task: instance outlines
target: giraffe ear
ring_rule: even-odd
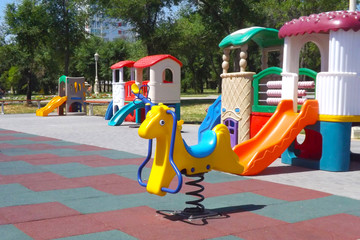
[[[184,125],[184,120],[179,120],[178,122],[177,120],[177,125],[178,127],[182,127],[183,123]]]

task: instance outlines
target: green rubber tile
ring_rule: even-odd
[[[215,238],[209,239],[207,240],[242,240],[244,239],[231,235],[227,236]]]
[[[36,137],[39,135],[35,135],[26,133],[16,132],[18,133],[6,134],[9,135],[20,138],[27,138]]]
[[[187,207],[188,207],[185,202],[190,200],[199,199],[198,198],[191,196],[186,196],[186,195],[182,193],[174,194],[168,194],[164,196],[163,197],[147,193],[144,193],[144,199],[147,199],[145,200],[143,205],[146,205],[154,209],[159,210],[182,210]]]
[[[136,171],[134,172],[135,171],[125,172],[117,172],[116,174],[136,181],[138,180],[137,175],[137,173],[139,166],[136,166]],[[144,167],[146,168],[143,168],[142,176],[141,176],[143,180],[148,178],[150,174],[150,170],[152,169],[148,168]],[[128,168],[132,168],[134,167],[130,167]]]
[[[38,192],[37,193],[38,196],[45,199],[49,199],[52,201],[63,202],[69,200],[88,199],[107,196],[108,194],[90,187],[82,187],[84,188],[63,189]]]
[[[32,191],[20,184],[16,183],[11,183],[13,184],[8,184],[0,185],[0,196],[2,197],[8,195],[12,195],[17,193],[21,193],[32,192]]]
[[[109,194],[106,196],[88,198],[84,198],[72,200],[61,201],[61,203],[84,214],[110,211],[140,206],[146,205],[148,202],[147,195],[144,193],[138,193],[140,194],[118,195],[111,195]]]
[[[135,176],[137,176],[137,173],[139,166],[135,165],[117,165],[119,166],[114,166],[100,167],[96,168],[101,170],[107,174],[116,174],[120,175],[123,173],[129,173]]]
[[[255,210],[254,213],[288,222],[290,223],[294,223],[307,220],[331,215],[349,212],[355,210],[360,210],[360,201],[344,197],[336,196],[332,195],[327,197],[308,200],[269,205],[261,209]]]
[[[35,152],[39,152],[40,151],[35,151],[25,148],[10,148],[6,149],[3,149],[2,148],[1,153],[6,155],[9,156],[16,156],[32,154],[38,154]]]
[[[205,174],[204,177],[205,177],[204,181],[208,183],[219,183],[226,182],[243,180],[248,178],[241,176],[225,173],[217,171],[212,171],[210,172]]]
[[[134,240],[138,239],[127,234],[117,230],[112,230],[110,231],[100,232],[96,233],[88,234],[81,235],[68,237],[64,238],[58,238],[55,240],[97,240],[101,239],[112,240]]]
[[[41,168],[45,171],[49,171],[68,178],[72,178],[88,176],[93,176],[106,174],[108,173],[101,168],[95,168],[84,165],[80,163],[66,163],[64,164],[43,165],[41,165]]]
[[[82,169],[86,169],[91,168],[91,167],[84,165],[80,163],[63,163],[65,164],[60,164],[44,165],[40,165],[40,167],[49,171],[53,172],[64,171],[73,170]]]
[[[30,191],[30,192],[17,193],[11,194],[1,195],[0,202],[0,207],[8,207],[15,206],[32,204],[36,204],[50,202],[54,201],[46,196],[39,194],[40,193]]]
[[[146,193],[131,194],[123,195],[110,195],[98,197],[88,198],[84,198],[73,200],[60,201],[65,205],[80,212],[85,214],[103,212],[135,207],[142,206],[148,206],[155,209],[160,210],[181,210],[185,208],[185,201],[190,199],[183,194],[169,194],[164,197],[161,197],[156,195],[152,195],[146,192]]]
[[[14,226],[12,225],[0,225],[0,233],[1,239],[8,240],[32,240],[32,238]]]
[[[37,173],[41,172],[45,172],[47,170],[42,169],[41,167],[35,166],[23,161],[12,161],[8,162],[0,162],[0,174],[3,175],[12,175],[16,174],[17,175],[24,174]]]
[[[270,198],[252,193],[247,192],[243,193],[233,194],[214,197],[206,198],[202,204],[208,209],[225,213],[227,212],[240,211],[253,211],[257,214],[256,210],[260,210],[266,208],[273,205],[280,205],[288,202],[285,201],[271,198]]]
[[[360,210],[353,210],[355,211],[350,211],[346,213],[349,214],[356,216],[359,216],[360,218]]]

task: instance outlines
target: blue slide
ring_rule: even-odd
[[[110,120],[112,118],[113,114],[113,99],[109,104],[107,110],[105,114],[105,120]]]
[[[198,131],[198,142],[200,142],[202,137],[203,133],[208,130],[212,130],[217,124],[220,124],[221,120],[221,94],[215,101],[208,109],[207,114],[204,120],[201,124]]]
[[[115,113],[108,123],[109,126],[117,126],[121,125],[127,116],[135,110],[140,108],[144,108],[145,106],[145,104],[141,101],[137,101],[134,103],[135,102],[130,102]]]

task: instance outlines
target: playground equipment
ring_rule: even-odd
[[[321,56],[321,72],[316,75],[316,98],[319,102],[319,122],[308,130],[312,134],[306,137],[303,147],[299,146],[295,152],[295,143],[282,156],[282,162],[331,171],[348,171],[350,163],[350,140],[352,123],[360,122],[360,82],[359,75],[360,69],[359,58],[360,50],[358,46],[360,39],[360,24],[358,20],[360,12],[356,11],[335,11],[326,13],[314,14],[287,22],[279,31],[279,37],[285,38],[284,53],[282,99],[297,99],[297,90],[299,58],[300,49],[307,42],[312,41],[318,46]],[[311,151],[315,152],[312,157],[307,157],[309,150],[307,142],[307,138],[310,142],[312,137],[320,140]]]
[[[110,120],[108,124],[111,126],[116,126],[121,125],[122,121],[127,121],[139,123],[144,119],[144,110],[142,105],[134,104],[135,96],[132,94],[130,89],[132,84],[135,83],[135,70],[133,66],[135,62],[128,60],[124,60],[126,61],[121,61],[111,66],[113,73],[113,79],[112,83],[113,89],[113,101],[109,104],[106,116],[105,117],[106,120]],[[125,83],[125,70],[127,67],[130,71],[130,80]],[[148,88],[144,87],[144,92]]]
[[[135,97],[131,92],[131,85],[135,82],[138,86],[143,85],[143,93],[151,98],[154,103],[164,103],[175,108],[176,109],[176,113],[180,118],[180,87],[181,69],[182,63],[174,57],[170,55],[154,55],[142,58],[136,62],[128,61],[122,61],[112,66],[113,72],[113,115],[108,124],[112,126],[118,126],[124,121],[129,114],[134,113],[132,120],[138,123],[142,121],[144,114],[144,105],[140,102],[134,101]],[[131,67],[131,81],[124,83],[124,67]],[[149,81],[143,81],[143,72],[145,68],[149,68]],[[118,83],[116,80],[117,79],[116,70],[119,71]],[[135,74],[135,80],[132,79]],[[118,103],[114,104],[116,100]]]
[[[192,181],[190,185],[197,186],[200,190],[189,193],[201,199],[189,202],[194,208],[184,210],[187,217],[194,213],[204,214],[204,207],[201,203],[204,198],[201,194],[204,188],[201,184],[205,173],[215,170],[242,175],[257,175],[282,154],[282,161],[289,164],[298,165],[329,171],[348,171],[350,161],[350,134],[352,122],[360,122],[360,94],[359,63],[358,58],[360,50],[356,45],[360,39],[360,11],[337,11],[311,15],[290,21],[283,26],[278,33],[279,37],[284,39],[283,68],[273,67],[265,69],[254,77],[255,99],[253,109],[269,114],[264,122],[264,126],[257,129],[252,138],[248,140],[249,132],[241,133],[243,137],[240,142],[231,149],[231,145],[237,142],[232,135],[241,124],[235,125],[232,120],[243,114],[238,123],[244,118],[249,121],[251,113],[248,107],[251,101],[251,82],[255,73],[245,72],[247,52],[246,42],[253,38],[263,49],[263,53],[277,49],[280,41],[270,41],[270,46],[267,38],[276,39],[275,30],[256,27],[242,30],[225,38],[223,60],[223,90],[221,111],[223,123],[230,122],[226,128],[224,124],[218,124],[211,130],[200,131],[199,144],[194,146],[188,146],[181,136],[181,123],[169,107],[162,105],[155,106],[134,87],[133,91],[144,102],[152,107],[139,129],[139,135],[149,140],[148,156],[138,170],[138,182],[150,193],[162,196],[166,194],[179,192],[182,186],[182,175],[199,177],[199,180]],[[317,73],[308,69],[299,69],[299,54],[301,47],[309,41],[314,42],[321,52],[321,72]],[[229,50],[235,48],[233,44],[240,44],[240,73],[228,73],[229,63]],[[225,100],[225,93],[237,94],[230,90],[240,88],[246,89],[241,100],[247,103],[242,107],[231,105],[238,100]],[[152,138],[156,139],[155,157],[147,183],[142,180],[142,170],[151,158]],[[306,139],[301,145],[295,139],[302,129],[305,129]],[[177,187],[169,188],[171,181],[177,176]],[[305,76],[303,81],[299,81],[299,75]],[[272,78],[281,75],[281,81]],[[262,90],[264,86],[271,89]],[[244,129],[250,130],[248,124]],[[279,55],[282,59],[282,50]],[[299,105],[302,105],[299,113]]]
[[[64,107],[65,109],[65,115],[86,115],[86,105],[84,102],[86,98],[85,79],[82,77],[68,77],[63,75],[59,79],[59,84],[58,90],[59,96],[54,97],[46,106],[37,110],[36,113],[37,116],[46,116],[50,113],[56,108],[58,108],[58,115],[64,115]]]
[[[225,125],[221,124],[216,125],[212,130],[205,131],[202,135],[201,141],[196,145],[192,146],[188,146],[181,135],[181,126],[184,121],[178,121],[174,112],[167,106],[162,104],[156,105],[141,94],[137,86],[133,85],[133,92],[146,104],[151,105],[151,110],[147,113],[146,118],[141,125],[138,131],[140,137],[149,139],[149,145],[148,156],[140,167],[138,173],[138,180],[140,184],[146,188],[148,192],[156,195],[163,196],[167,193],[175,193],[179,192],[182,186],[182,174],[189,176],[198,176],[202,177],[203,174],[213,170],[242,175],[253,175],[259,173],[279,157],[280,154],[286,149],[306,125],[313,124],[317,121],[318,108],[316,100],[308,100],[303,106],[299,114],[292,111],[292,100],[283,100],[279,105],[275,113],[270,120],[255,138],[238,145],[233,149],[231,147],[229,130]],[[155,157],[147,183],[144,183],[141,176],[142,170],[151,158],[152,152],[152,142],[155,137],[156,141]],[[170,189],[169,186],[175,175],[178,180],[178,186],[174,189]],[[200,203],[202,201],[196,201],[196,209],[202,213],[204,209]],[[194,214],[194,209],[190,211]]]

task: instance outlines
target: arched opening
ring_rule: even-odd
[[[69,112],[82,112],[82,104],[78,102],[75,102],[71,104],[69,108]]]
[[[161,82],[166,83],[173,83],[173,71],[172,73],[171,69],[168,69],[168,68],[164,70],[162,74],[162,79],[163,81]]]
[[[317,131],[310,129],[305,129],[304,135],[299,135],[295,141],[295,155],[299,157],[314,160],[320,160],[322,155],[322,135]]]
[[[302,104],[308,99],[315,99],[315,91],[316,93],[315,86],[316,74],[321,71],[321,54],[320,50],[318,46],[315,42],[310,41],[305,43],[302,47],[300,51],[299,58],[299,62],[298,97],[298,104]]]
[[[311,41],[304,44],[300,51],[299,62],[299,68],[308,68],[313,70],[317,72],[320,72],[321,68],[321,55],[319,47],[313,42]]]

